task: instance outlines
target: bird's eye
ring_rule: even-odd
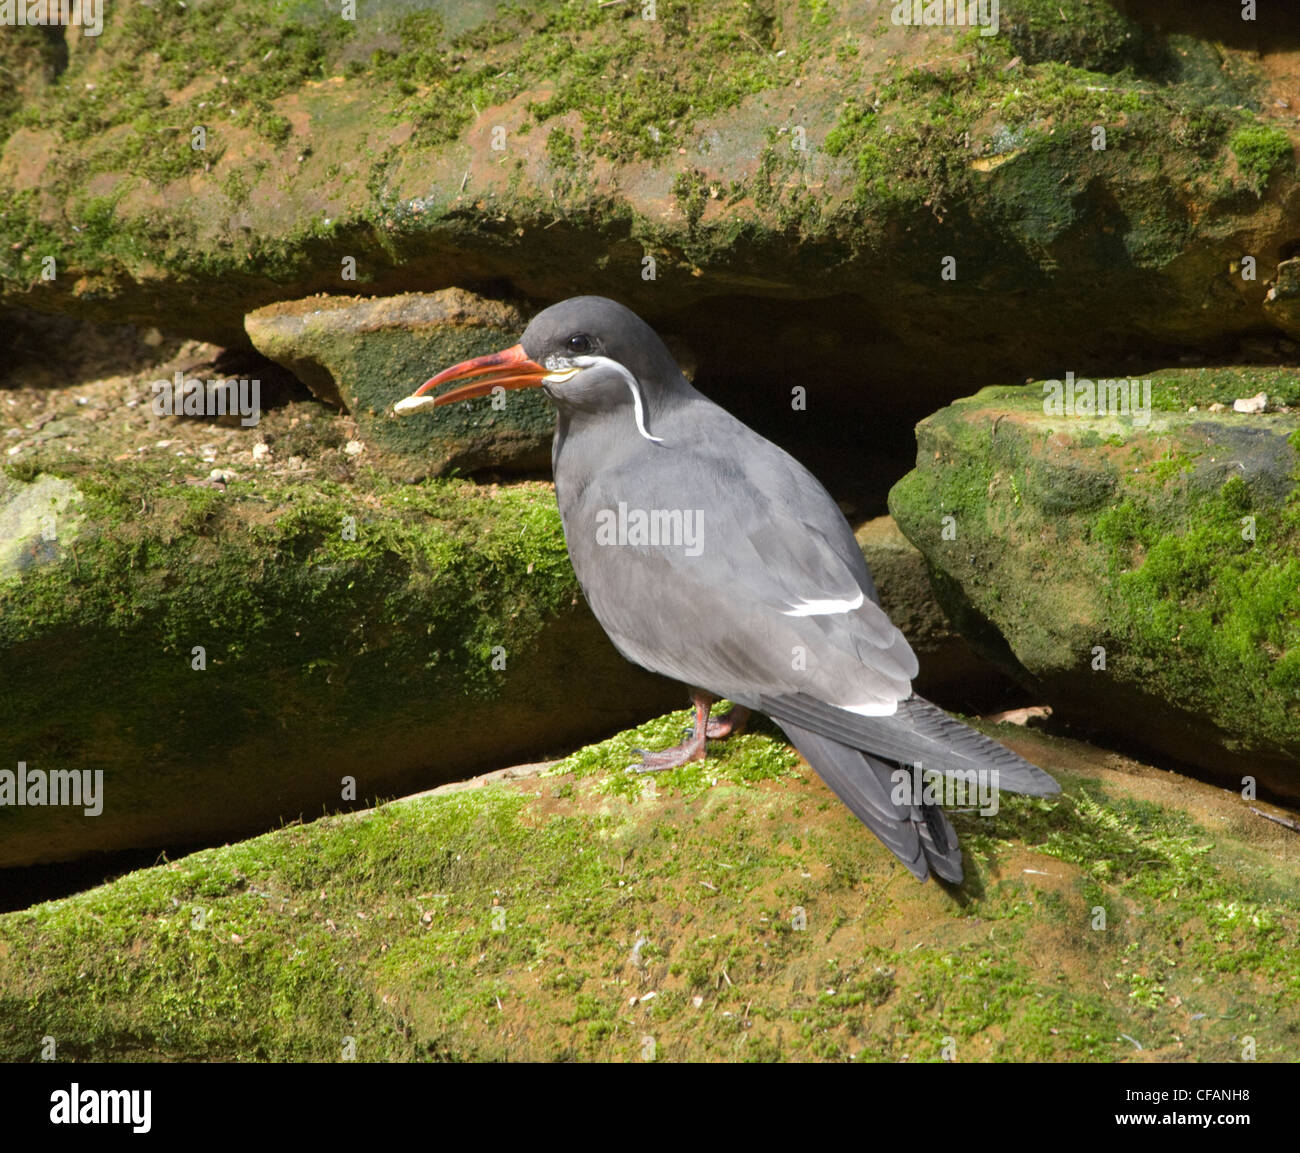
[[[585,354],[590,352],[592,347],[592,343],[589,336],[583,333],[579,333],[570,336],[566,342],[567,349],[572,353],[579,355]]]

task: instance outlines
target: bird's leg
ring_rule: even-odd
[[[752,711],[744,706],[734,705],[729,711],[717,717],[710,717],[707,724],[707,737],[711,740],[719,740],[743,733]]]
[[[642,751],[642,763],[636,768],[641,772],[656,772],[676,768],[695,760],[703,760],[706,755],[706,746],[709,734],[709,711],[717,698],[701,690],[692,690],[691,694],[695,709],[695,723],[691,735],[681,744],[659,752]]]

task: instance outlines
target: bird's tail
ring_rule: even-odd
[[[902,770],[870,754],[781,718],[776,721],[806,760],[840,798],[919,880],[925,881],[932,872],[943,880],[959,883],[963,877],[961,852],[956,832],[943,810],[933,802],[912,802],[912,767]]]
[[[898,703],[896,713],[886,716],[863,716],[802,694],[758,698],[757,706],[784,727],[790,724],[864,751],[885,761],[910,766],[920,761],[925,771],[985,780],[996,770],[998,788],[1006,791],[1042,796],[1060,793],[1060,785],[1048,774],[998,742],[973,729],[916,694]]]

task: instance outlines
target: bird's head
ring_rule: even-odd
[[[647,424],[673,392],[690,389],[672,356],[657,334],[628,308],[604,297],[586,296],[567,299],[540,312],[527,327],[518,344],[499,352],[465,361],[437,374],[394,408],[400,413],[418,410],[430,403],[437,406],[487,395],[499,386],[506,389],[542,387],[562,410],[592,413],[628,406],[640,434],[652,440]],[[430,399],[427,394],[445,383],[472,381]]]

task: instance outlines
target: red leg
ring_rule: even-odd
[[[743,733],[752,712],[744,706],[736,705],[727,712],[715,718],[709,718],[707,726],[707,737],[711,740],[719,740]]]

